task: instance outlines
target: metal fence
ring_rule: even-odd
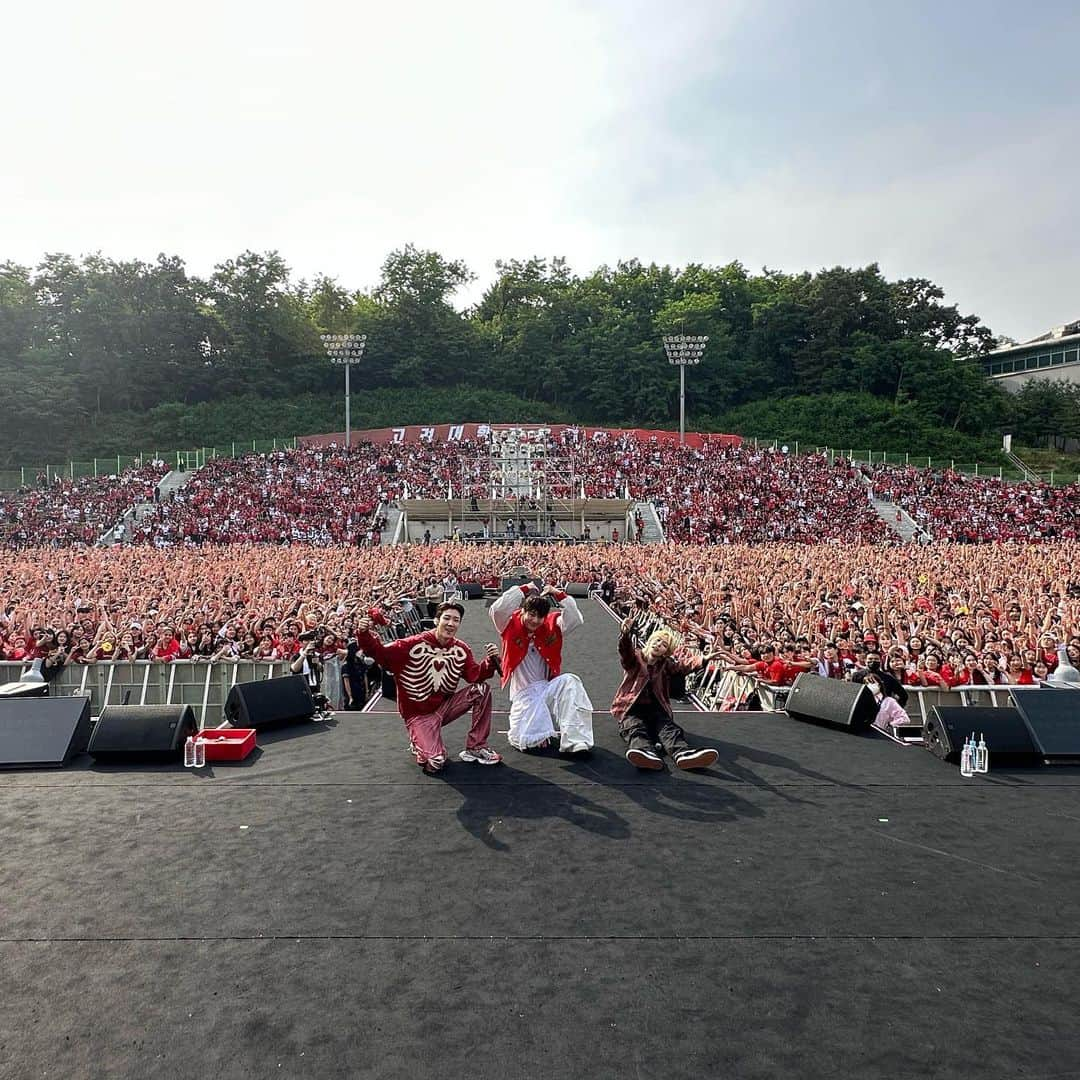
[[[200,468],[208,461],[220,458],[232,458],[251,453],[264,453],[297,447],[296,437],[287,439],[255,440],[231,443],[223,447],[205,447],[189,450],[145,451],[132,455],[120,455],[95,458],[88,461],[73,461],[60,465],[50,464],[30,465],[0,470],[0,490],[14,490],[20,487],[34,487],[44,479],[50,483],[60,479],[74,480],[86,477],[105,477],[119,474],[130,468],[140,468],[155,461],[164,461],[171,469],[190,470]]]
[[[1032,689],[1010,685],[986,686],[979,685],[959,687],[948,690],[938,688],[905,686],[908,696],[906,711],[914,724],[925,726],[933,707],[1007,707],[1014,704],[1011,694],[1014,689]],[[722,664],[709,663],[686,679],[688,694],[706,710],[719,712],[734,711],[744,707],[751,693],[759,689],[759,681],[749,676],[724,670]]]
[[[139,705],[187,704],[192,706],[201,727],[213,727],[222,722],[224,704],[232,687],[238,683],[250,682],[292,674],[287,661],[267,662],[244,661],[225,663],[210,663],[131,661],[67,666],[49,686],[51,696],[90,695],[92,715],[98,715],[106,705],[134,704]],[[0,666],[0,684],[18,681],[28,667],[21,663],[2,662]],[[327,664],[323,682],[330,686],[334,677]],[[335,660],[334,670],[340,683],[340,667]]]
[[[809,445],[795,440],[788,444],[779,439],[768,439],[746,438],[743,443],[750,443],[756,449],[786,449],[793,454],[828,454],[831,460],[846,458],[857,464],[910,466],[930,470],[951,470],[965,475],[989,477],[1009,481],[1021,481],[1026,478],[1020,470],[1002,465],[959,461],[955,459],[898,452],[876,451],[871,449],[843,448]],[[1069,472],[1052,472],[1044,479],[1053,486],[1065,486],[1080,480],[1080,476]]]

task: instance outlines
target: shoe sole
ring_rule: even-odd
[[[696,751],[679,759],[675,762],[678,767],[685,770],[692,770],[706,768],[718,761],[718,751],[711,749]]]
[[[626,757],[629,762],[639,769],[652,770],[659,770],[663,768],[663,762],[659,758],[649,755],[643,751],[631,749],[627,752]]]

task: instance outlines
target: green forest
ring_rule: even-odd
[[[407,245],[386,257],[378,285],[369,292],[351,290],[332,278],[296,279],[280,254],[246,252],[217,266],[207,279],[189,274],[182,259],[161,254],[153,263],[51,254],[34,267],[0,264],[0,379],[5,389],[0,466],[130,452],[141,448],[183,448],[343,429],[342,373],[325,359],[320,332],[366,332],[366,353],[352,374],[352,427],[467,420],[576,422],[605,425],[674,427],[678,418],[678,372],[666,362],[661,337],[667,333],[707,334],[710,339],[701,364],[687,371],[687,427],[761,437],[975,459],[996,453],[1002,431],[1033,447],[1080,435],[1080,396],[1076,388],[1031,383],[1021,394],[1009,395],[983,377],[978,359],[995,344],[994,334],[976,317],[946,303],[943,289],[926,279],[886,280],[876,265],[801,273],[749,272],[741,263],[674,268],[630,260],[579,276],[560,258],[498,262],[496,278],[475,306],[459,312],[451,300],[475,275],[461,262]]]

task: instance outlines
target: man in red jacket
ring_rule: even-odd
[[[675,723],[670,700],[671,676],[685,674],[701,666],[709,658],[700,654],[678,660],[673,657],[675,642],[673,631],[665,627],[654,631],[642,647],[634,646],[632,630],[635,619],[632,614],[621,623],[618,647],[624,675],[610,709],[618,724],[620,735],[629,744],[625,755],[628,761],[639,769],[660,770],[664,764],[654,748],[659,743],[680,769],[707,768],[717,760],[718,752],[711,748],[690,748],[681,727]]]
[[[410,736],[410,749],[418,765],[429,773],[438,773],[445,764],[447,755],[442,736],[442,727],[471,710],[472,720],[460,761],[494,766],[502,761],[500,755],[486,745],[491,726],[492,706],[491,689],[485,684],[495,671],[497,645],[488,644],[484,661],[477,663],[469,646],[455,637],[465,610],[462,604],[451,600],[437,606],[435,629],[385,644],[372,631],[372,619],[366,615],[357,621],[357,640],[364,651],[395,676],[397,707]],[[462,677],[468,685],[457,689]]]
[[[545,747],[558,738],[560,752],[570,755],[586,755],[593,747],[592,704],[579,676],[561,670],[563,638],[584,623],[574,598],[549,583],[542,590],[530,583],[508,589],[491,605],[490,614],[502,640],[502,686],[508,686],[511,703],[508,738],[511,745],[520,750]]]

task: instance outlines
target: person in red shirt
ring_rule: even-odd
[[[171,628],[163,625],[158,628],[158,636],[149,651],[149,659],[161,662],[172,662],[180,655],[180,644]]]
[[[561,753],[576,755],[587,753],[593,746],[592,703],[579,677],[562,669],[563,638],[584,623],[575,599],[549,582],[542,591],[531,583],[507,589],[490,607],[491,618],[502,639],[502,684],[509,687],[511,704],[508,737],[510,744],[520,750],[543,747],[558,739]]]
[[[410,749],[418,766],[428,773],[437,773],[445,766],[447,756],[441,728],[469,711],[473,715],[464,750],[458,755],[461,761],[486,765],[500,764],[502,756],[486,745],[491,726],[492,694],[486,683],[494,674],[498,647],[490,642],[484,661],[477,663],[468,645],[455,637],[465,610],[458,601],[446,601],[438,606],[435,629],[385,644],[373,632],[369,614],[358,619],[356,639],[365,652],[395,677],[397,706],[410,737]],[[468,686],[458,689],[458,683],[463,677]]]

